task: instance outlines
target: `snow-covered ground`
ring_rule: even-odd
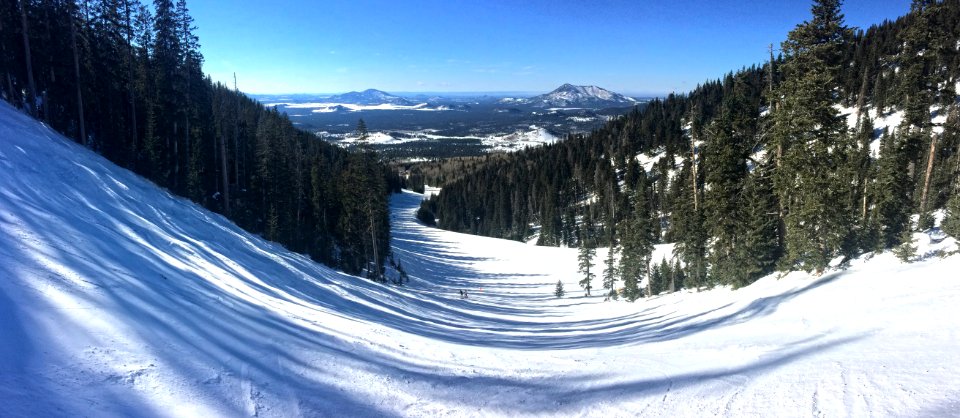
[[[319,113],[328,113],[340,111],[358,112],[376,110],[405,110],[428,111],[446,111],[452,109],[447,106],[431,106],[427,103],[421,103],[413,105],[403,105],[390,103],[372,104],[337,103],[315,102],[307,103],[265,103],[264,106],[269,107],[273,107],[282,106],[291,109],[314,109],[310,112]]]
[[[488,152],[512,152],[521,150],[528,147],[535,147],[556,142],[560,139],[546,129],[535,125],[530,125],[526,130],[520,129],[511,133],[480,136],[475,135],[463,136],[445,136],[434,133],[435,130],[407,131],[397,131],[395,136],[384,132],[370,132],[367,143],[378,145],[392,145],[425,140],[478,140],[484,145],[489,147]],[[335,143],[342,146],[352,145],[358,142],[358,137],[354,133],[337,135],[323,132],[323,137],[334,138],[343,138]]]
[[[237,228],[221,217],[165,192],[0,104],[0,415],[5,416],[579,416],[956,416],[960,410],[959,256],[903,264],[888,253],[855,261],[849,269],[814,277],[801,273],[765,278],[745,289],[677,293],[631,303],[603,301],[603,296],[583,297],[577,286],[576,250],[540,247],[431,229],[412,220],[421,196],[407,192],[392,198],[393,249],[412,279],[406,287],[383,286],[327,269]],[[956,247],[951,237],[938,242],[924,242],[924,250]],[[569,297],[552,297],[556,280],[564,281]]]
[[[484,137],[480,140],[483,144],[489,146],[496,151],[517,151],[529,147],[534,147],[553,143],[560,140],[546,129],[532,124],[527,130],[518,130],[512,133],[501,135],[495,135]]]

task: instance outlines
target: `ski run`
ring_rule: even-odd
[[[538,247],[515,242],[458,234],[420,226],[413,217],[422,196],[408,192],[392,197],[393,252],[412,279],[404,286],[382,285],[334,271],[243,231],[221,217],[162,190],[53,132],[4,104],[0,104],[0,417],[204,416],[478,416],[955,416],[960,414],[960,256],[938,257],[937,250],[955,251],[955,239],[932,233],[915,235],[922,259],[906,265],[889,253],[867,255],[817,277],[801,272],[770,276],[737,291],[724,288],[664,295],[631,303],[584,296],[578,285],[576,249]],[[558,279],[567,287],[567,298],[552,296]]]

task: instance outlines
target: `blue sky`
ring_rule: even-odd
[[[606,1],[530,0],[522,1],[366,0],[322,1],[300,0],[198,0],[188,3],[198,29],[206,70],[215,80],[232,82],[232,74],[236,71],[240,89],[250,93],[333,93],[374,88],[392,92],[545,92],[565,83],[596,85],[626,94],[647,95],[689,91],[700,82],[766,59],[768,43],[779,44],[791,28],[809,17],[810,2],[805,0],[715,0],[610,0]],[[847,0],[843,8],[849,26],[865,27],[906,13],[911,0]]]

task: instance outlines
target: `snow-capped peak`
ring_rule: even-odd
[[[567,83],[548,93],[533,97],[526,100],[529,104],[545,107],[580,107],[589,108],[612,107],[628,106],[638,103],[635,99],[593,85],[585,86],[579,86]]]

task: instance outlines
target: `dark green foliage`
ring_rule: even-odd
[[[579,282],[580,286],[585,290],[587,296],[590,296],[592,285],[595,274],[592,270],[594,266],[593,259],[596,254],[596,249],[589,245],[582,245],[579,250],[578,263],[579,271],[585,276]]]
[[[632,217],[624,221],[624,225],[620,228],[622,236],[621,240],[622,252],[619,269],[624,285],[624,296],[629,300],[634,300],[642,296],[640,285],[641,281],[649,272],[649,263],[654,247],[654,239],[650,207],[648,198],[649,188],[642,176],[640,183],[632,196],[633,206]]]
[[[917,248],[913,241],[912,231],[906,229],[899,238],[902,243],[892,249],[894,253],[902,262],[911,262],[917,256]]]
[[[177,194],[187,197],[210,210],[218,211],[247,230],[282,244],[293,251],[309,254],[315,260],[356,273],[366,269],[379,271],[389,253],[389,225],[387,221],[387,192],[399,189],[399,178],[374,159],[356,157],[295,128],[285,115],[269,110],[244,95],[204,76],[196,31],[185,1],[157,0],[150,7],[133,0],[89,2],[23,0],[30,27],[44,29],[29,32],[37,89],[46,98],[37,115],[53,128]],[[18,2],[1,2],[0,11],[0,95],[13,104],[24,106],[26,71],[19,21]]]
[[[760,237],[753,236],[761,232],[744,226],[747,222],[755,221],[754,217],[759,216],[761,221],[770,222],[769,216],[756,210],[764,203],[765,196],[747,195],[744,189],[749,175],[748,158],[753,149],[758,115],[749,113],[741,81],[729,81],[733,88],[725,97],[719,114],[713,121],[708,130],[711,141],[705,146],[703,167],[706,190],[703,197],[707,233],[713,238],[708,257],[713,280],[718,283],[741,285],[748,283],[755,272],[748,272],[754,263],[764,262],[756,259],[755,248],[745,248],[748,244],[755,245]],[[749,225],[758,229],[762,225]]]
[[[565,294],[564,288],[562,283],[559,279],[555,287],[554,295],[558,298],[562,298]]]
[[[831,258],[841,253],[841,249],[850,232],[851,217],[849,177],[845,171],[853,148],[844,122],[833,105],[838,104],[835,92],[840,86],[839,78],[843,55],[843,45],[851,39],[852,33],[844,25],[837,0],[819,0],[814,2],[811,19],[791,31],[782,46],[786,60],[783,66],[785,78],[777,90],[773,115],[773,146],[783,150],[779,168],[775,175],[775,189],[785,208],[784,216],[786,256],[785,265],[820,271],[826,267]]]
[[[578,245],[577,231],[588,222],[600,246],[622,244],[620,271],[628,298],[639,298],[647,267],[640,273],[644,252],[630,249],[634,224],[644,217],[650,243],[676,242],[675,263],[671,268],[675,289],[718,285],[746,286],[775,267],[823,270],[833,258],[898,246],[914,212],[927,222],[934,210],[945,206],[960,178],[960,114],[953,89],[960,76],[960,2],[916,1],[910,15],[857,31],[845,28],[837,0],[814,1],[810,19],[793,29],[782,46],[783,54],[762,67],[753,66],[704,83],[686,95],[671,95],[617,118],[587,135],[573,135],[553,145],[501,156],[447,182],[440,196],[425,204],[441,219],[441,228],[522,240],[539,227],[541,245]],[[881,139],[880,156],[870,153],[878,137],[870,117],[887,117],[891,111],[906,111],[905,124]],[[937,115],[948,114],[941,136],[931,121],[930,105],[938,105]],[[853,108],[856,129],[850,130],[837,105]],[[637,207],[637,190],[643,190],[644,205]],[[639,160],[662,156],[644,167]]]
[[[613,245],[608,248],[608,253],[604,263],[605,267],[602,273],[602,288],[608,290],[608,296],[612,297],[616,299],[618,295],[615,288],[615,284],[620,274],[616,261],[616,256],[619,251],[619,245]]]
[[[422,206],[417,210],[416,217],[419,221],[425,225],[430,226],[436,226],[436,221],[434,213],[426,206]]]
[[[745,181],[743,188],[743,198],[737,214],[743,223],[738,240],[739,244],[731,256],[738,263],[731,267],[729,276],[720,279],[722,283],[730,284],[735,288],[745,286],[773,271],[781,250],[777,242],[777,203],[773,190],[770,165],[766,164],[757,168]]]
[[[960,193],[955,193],[953,197],[948,202],[946,209],[946,215],[941,226],[942,230],[955,238],[960,239]]]
[[[908,174],[907,170],[908,160],[903,142],[898,135],[884,135],[881,139],[881,148],[880,157],[877,162],[877,171],[875,191],[876,222],[879,227],[880,248],[890,248],[899,244],[903,233],[909,230],[909,219],[911,204],[909,193]]]
[[[709,237],[706,225],[703,208],[693,203],[694,197],[699,194],[691,185],[700,184],[697,189],[702,190],[702,184],[699,177],[694,177],[691,163],[686,161],[678,176],[676,195],[678,200],[685,203],[677,205],[673,213],[671,234],[676,242],[675,254],[686,266],[686,287],[697,289],[707,284],[707,241]]]
[[[358,121],[355,131],[357,141],[362,143],[366,142],[369,138],[369,132],[365,122],[361,117]]]

